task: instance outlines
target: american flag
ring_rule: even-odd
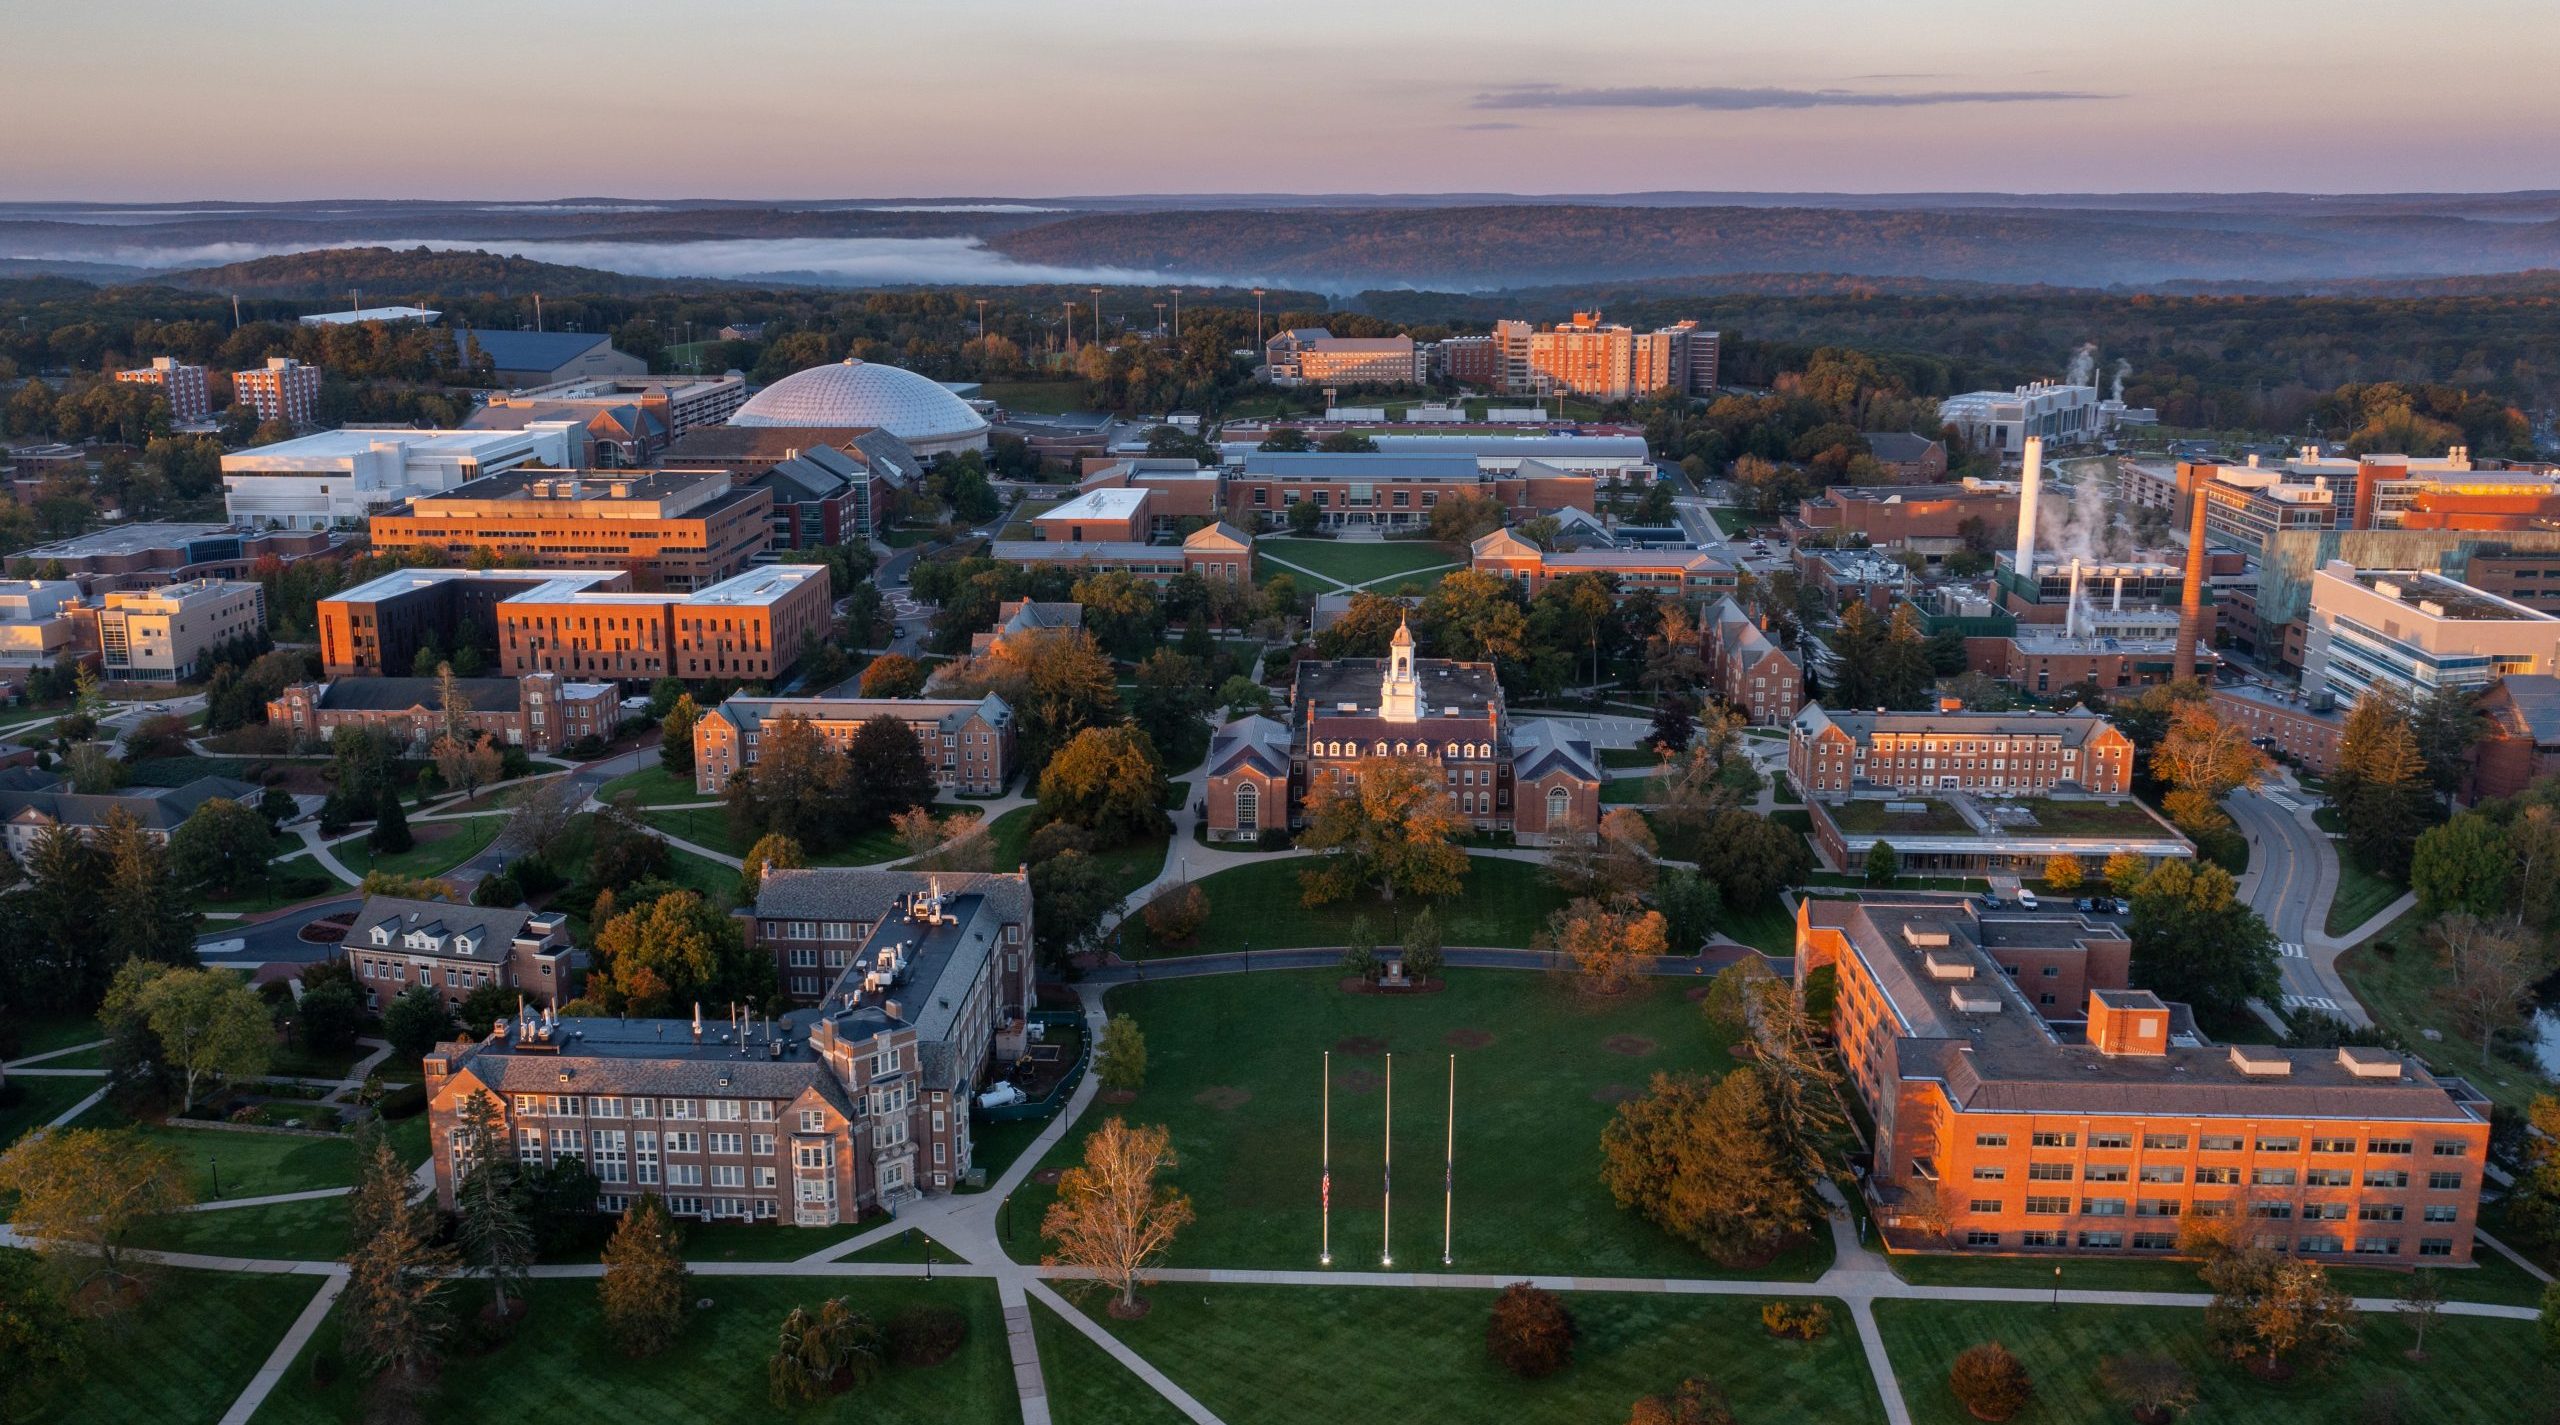
[[[1329,1170],[1323,1173],[1321,1177],[1320,1196],[1323,1207],[1329,1210],[1330,1198],[1330,1175]]]

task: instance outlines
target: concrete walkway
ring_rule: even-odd
[[[0,1064],[0,1068],[13,1072],[54,1059],[105,1047],[108,1041],[102,1039],[73,1045],[37,1054]]]
[[[347,1274],[343,1267],[334,1268],[318,1290],[227,1411],[220,1418],[219,1425],[247,1425],[280,1383],[347,1285]]]
[[[352,1185],[251,1197],[200,1202],[187,1207],[186,1211],[197,1213],[259,1207],[344,1197],[354,1193]]]

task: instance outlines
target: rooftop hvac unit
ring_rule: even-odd
[[[2403,1065],[2401,1057],[2397,1052],[2383,1048],[2359,1046],[2341,1046],[2338,1051],[2338,1062],[2350,1074],[2361,1079],[2396,1080],[2401,1077]]]
[[[2245,1075],[2256,1077],[2282,1077],[2291,1075],[2292,1061],[2280,1051],[2267,1048],[2235,1045],[2230,1048],[2230,1060],[2235,1069]]]
[[[1959,986],[1950,989],[1950,1002],[1957,1012],[1965,1014],[1996,1014],[2002,1012],[2003,1002],[1996,989],[1973,989]]]

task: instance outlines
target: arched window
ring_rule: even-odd
[[[1259,835],[1258,816],[1259,789],[1252,782],[1238,784],[1234,794],[1235,817],[1236,829],[1240,834]]]
[[[1409,746],[1406,742],[1399,741],[1395,746],[1395,755],[1402,757],[1408,755],[1409,750]]]
[[[1375,755],[1382,757],[1388,755],[1388,745],[1385,741],[1381,740],[1375,744]]]
[[[1550,829],[1564,827],[1570,816],[1570,793],[1563,787],[1550,788],[1546,798],[1547,822]]]
[[[1458,744],[1452,743],[1446,745],[1445,752],[1445,756],[1451,759],[1455,759],[1459,754],[1459,748]]]

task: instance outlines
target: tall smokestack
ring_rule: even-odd
[[[2069,588],[2066,606],[2065,633],[2066,638],[2080,637],[2079,610],[2082,588],[2082,559],[2074,555],[2069,566]]]
[[[2042,443],[2040,436],[2029,436],[2024,444],[2022,487],[2017,541],[2013,561],[2014,568],[2022,580],[2032,581],[2035,575],[2035,552],[2041,481]]]
[[[2173,662],[2173,678],[2181,683],[2196,676],[2196,648],[2203,634],[2202,594],[2206,543],[2206,516],[2209,503],[2201,481],[2191,498],[2189,542],[2185,567],[2176,647]]]

